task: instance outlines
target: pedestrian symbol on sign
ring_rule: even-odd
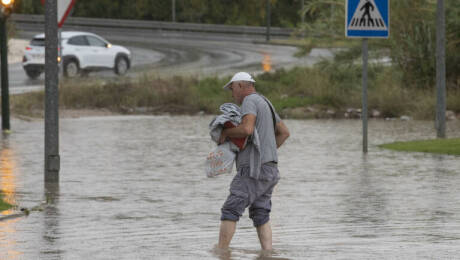
[[[388,29],[374,1],[375,0],[360,0],[354,13],[352,18],[349,22],[347,29],[350,30],[368,30],[383,31],[387,31]]]

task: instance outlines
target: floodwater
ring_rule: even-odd
[[[0,259],[319,259],[454,259],[460,257],[460,157],[419,153],[396,152],[377,148],[378,144],[400,140],[420,139],[434,137],[433,122],[409,121],[369,121],[369,153],[364,157],[361,151],[361,122],[357,120],[285,120],[291,131],[291,137],[279,151],[281,180],[274,192],[272,218],[274,253],[268,254],[260,251],[256,233],[246,212],[240,221],[229,252],[219,255],[213,248],[218,239],[220,208],[226,197],[232,175],[206,178],[203,166],[206,156],[213,146],[208,136],[207,126],[212,116],[114,116],[62,119],[60,129],[61,180],[59,187],[45,187],[43,180],[43,146],[44,124],[40,121],[29,122],[12,120],[13,133],[0,138],[0,187],[6,195],[5,199],[24,207],[34,207],[47,200],[42,211],[32,211],[29,216],[0,222]],[[460,137],[460,121],[448,122],[448,137]]]

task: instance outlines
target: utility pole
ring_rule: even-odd
[[[6,17],[2,16],[0,19],[0,38],[1,44],[0,42],[1,54],[1,85],[2,107],[2,131],[6,131],[10,130],[10,122],[9,99],[9,90],[8,67],[8,57],[7,42]]]
[[[270,0],[267,0],[266,3],[266,16],[267,20],[266,31],[266,41],[269,42],[270,40],[270,35],[271,17],[271,5]]]
[[[436,84],[437,94],[436,117],[436,122],[437,138],[446,138],[446,121],[445,117],[446,105],[446,76],[445,53],[445,17],[444,0],[438,0],[437,3],[436,26]]]
[[[172,22],[176,22],[176,13],[175,0],[172,0]]]
[[[2,130],[7,133],[10,129],[10,119],[9,96],[8,61],[8,39],[6,24],[7,26],[7,20],[12,10],[13,0],[1,0],[0,11],[0,45],[1,67],[0,71],[1,75],[1,91],[2,113]]]
[[[304,24],[305,20],[304,10],[305,6],[305,0],[301,0],[301,23]]]
[[[59,119],[58,110],[59,104],[58,99],[59,95],[58,90],[58,37],[57,0],[45,0],[45,83],[45,183],[58,183],[59,181],[60,160],[59,151]]]
[[[331,15],[330,20],[331,18],[331,24],[332,24],[334,19],[335,5],[333,4],[331,4]]]

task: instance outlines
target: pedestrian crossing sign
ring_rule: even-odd
[[[389,34],[389,0],[347,0],[346,11],[346,20],[345,27],[346,37],[375,38],[388,38]]]

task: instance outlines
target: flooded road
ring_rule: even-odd
[[[61,181],[59,187],[43,187],[43,123],[12,120],[13,133],[0,139],[0,187],[8,200],[25,207],[33,207],[45,201],[49,201],[42,211],[34,211],[27,217],[0,222],[0,259],[219,259],[212,250],[218,239],[220,208],[226,197],[232,176],[228,175],[210,179],[205,176],[203,165],[207,154],[213,146],[208,136],[208,125],[212,116],[114,116],[61,119]],[[460,157],[417,153],[396,152],[377,148],[379,143],[435,137],[433,122],[409,121],[369,121],[369,155],[363,156],[361,152],[361,120],[285,120],[292,136],[279,151],[281,180],[274,192],[272,218],[274,252],[270,259],[456,259],[460,254]],[[231,259],[263,259],[255,231],[246,211],[238,225],[230,254],[220,257]],[[448,137],[460,137],[460,122],[452,121],[448,123]]]

